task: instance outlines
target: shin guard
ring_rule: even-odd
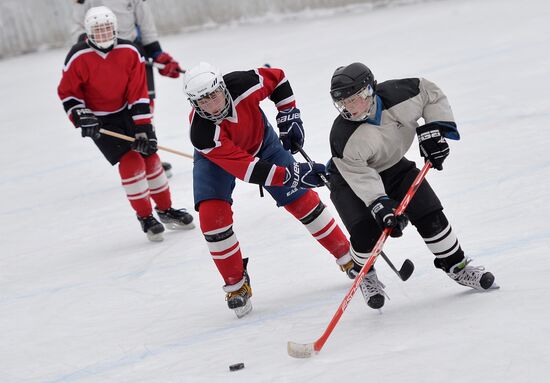
[[[311,190],[309,190],[296,200],[289,204],[283,207],[304,224],[307,229],[316,240],[336,258],[339,259],[347,255],[350,248],[349,242],[337,223],[320,199],[317,193]]]
[[[225,282],[228,286],[237,284],[243,281],[244,271],[240,245],[232,227],[233,223],[231,206],[228,202],[220,200],[207,200],[201,202],[199,206],[199,215],[201,230],[206,240],[211,255],[217,267]]]
[[[121,159],[119,163],[119,174],[128,199],[132,207],[138,216],[144,218],[152,214],[152,207],[150,201],[150,196],[149,185],[146,178],[145,164],[141,155],[134,151],[128,151]]]

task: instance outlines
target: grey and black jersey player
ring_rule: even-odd
[[[331,186],[331,199],[351,236],[352,254],[355,271],[359,270],[369,256],[382,230],[387,227],[393,227],[392,236],[399,237],[410,219],[435,257],[434,264],[457,283],[479,290],[485,290],[498,287],[494,282],[494,275],[481,267],[475,267],[470,264],[471,260],[465,256],[456,235],[444,213],[441,202],[425,179],[407,208],[406,216],[394,216],[394,210],[419,172],[415,163],[403,157],[417,136],[421,155],[437,169],[442,170],[442,165],[450,150],[445,138],[456,140],[460,138],[447,97],[437,85],[423,78],[413,78],[392,80],[377,84],[370,69],[362,63],[354,63],[337,69],[331,78],[331,97],[340,114],[334,121],[330,135],[331,155],[329,166]],[[384,304],[384,288],[373,270],[367,274],[361,288],[370,307],[379,308]],[[418,123],[419,119],[424,119],[424,126]]]

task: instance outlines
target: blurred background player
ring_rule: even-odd
[[[362,63],[354,63],[337,69],[332,76],[330,92],[333,101],[340,114],[335,120],[330,135],[332,158],[329,164],[331,188],[331,198],[351,237],[351,254],[355,265],[351,272],[357,274],[368,258],[383,229],[391,227],[393,237],[400,237],[409,218],[435,257],[434,264],[457,283],[479,290],[497,288],[493,274],[470,264],[471,259],[466,258],[455,233],[442,210],[441,202],[425,179],[407,208],[406,215],[395,216],[394,211],[419,172],[414,162],[403,157],[417,135],[421,155],[438,170],[443,170],[442,165],[450,150],[445,138],[460,139],[447,97],[434,83],[422,78],[392,80],[377,84],[370,69]],[[370,307],[379,308],[384,304],[384,287],[373,268],[365,277],[367,289],[361,289]],[[422,117],[426,124],[419,126],[418,121]]]
[[[105,6],[111,10],[117,18],[118,24],[118,38],[132,41],[138,48],[147,61],[146,73],[151,112],[154,113],[155,85],[151,61],[165,66],[158,71],[161,75],[177,79],[182,71],[177,61],[176,62],[169,53],[163,51],[158,40],[158,36],[152,12],[147,1],[141,0],[75,0],[73,4],[73,28],[72,33],[73,41],[81,41],[86,37],[84,22],[84,16],[91,7]],[[162,165],[168,177],[172,177],[172,167],[170,163],[164,161]]]
[[[263,186],[276,202],[300,221],[317,241],[335,257],[338,265],[352,264],[348,240],[320,199],[317,193],[309,189],[323,184],[318,174],[325,172],[325,166],[321,164],[296,162],[291,153],[296,153],[304,141],[304,132],[299,109],[295,105],[295,97],[282,69],[269,68],[232,72],[222,76],[219,70],[207,63],[202,63],[185,73],[184,90],[193,108],[191,115],[191,140],[195,148],[193,174],[195,209],[199,211],[200,225],[212,257],[225,283],[224,289],[228,306],[240,318],[252,309],[250,299],[252,291],[246,265],[243,261],[239,242],[233,230],[232,194],[236,178]],[[280,134],[279,138],[259,106],[260,102],[269,97],[278,109],[277,121]]]
[[[127,197],[137,216],[143,230],[151,241],[160,241],[165,227],[153,217],[150,198],[154,200],[160,221],[172,229],[190,229],[194,227],[193,218],[185,209],[175,210],[172,206],[170,191],[167,178],[157,154],[157,140],[152,122],[146,81],[144,59],[136,47],[129,41],[117,38],[117,19],[113,12],[105,6],[91,8],[85,15],[86,38],[73,46],[67,56],[58,88],[58,94],[69,117],[75,126],[81,129],[82,137],[91,137],[104,156],[112,165],[119,164],[119,172]],[[100,127],[136,138],[133,143],[104,135],[99,132]]]

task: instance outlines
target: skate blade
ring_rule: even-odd
[[[150,241],[155,242],[160,242],[164,240],[162,232],[156,234],[147,232],[147,237]]]
[[[287,351],[288,355],[294,358],[311,358],[314,354],[314,343],[303,344],[297,343],[291,341],[287,341]]]
[[[249,299],[244,306],[243,306],[233,309],[235,313],[235,314],[239,319],[245,316],[252,311],[252,305],[250,299]]]
[[[171,222],[169,223],[164,223],[165,227],[166,227],[170,230],[190,230],[194,228],[195,228],[195,226],[193,222],[190,223],[186,225],[184,224],[179,224]]]

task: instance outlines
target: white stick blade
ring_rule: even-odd
[[[296,358],[310,358],[314,353],[314,344],[312,343],[304,344],[296,343],[288,340],[287,347],[287,351],[290,356]]]

